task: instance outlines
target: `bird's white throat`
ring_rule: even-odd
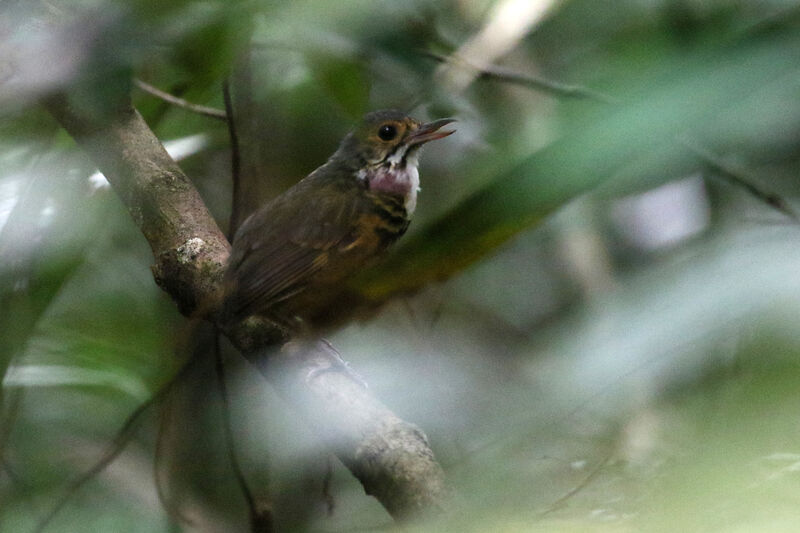
[[[370,190],[374,191],[400,195],[404,196],[404,206],[409,217],[415,211],[420,182],[418,168],[418,158],[416,153],[409,154],[404,160],[406,148],[402,146],[386,160],[386,164],[374,169],[359,171],[359,179],[368,181]]]

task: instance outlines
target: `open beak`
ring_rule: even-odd
[[[455,119],[446,118],[423,124],[406,139],[408,146],[414,146],[423,144],[430,141],[440,139],[456,132],[454,130],[450,130],[438,131],[445,125],[455,122]]]

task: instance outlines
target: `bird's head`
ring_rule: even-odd
[[[442,127],[455,121],[451,119],[442,119],[426,123],[422,123],[398,110],[382,110],[369,113],[363,118],[359,126],[345,137],[336,154],[339,158],[353,163],[360,168],[373,169],[384,166],[403,170],[409,162],[416,167],[418,150],[424,143],[451,135],[455,130],[440,131]]]

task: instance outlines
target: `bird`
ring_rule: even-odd
[[[346,280],[363,269],[379,257],[406,232],[416,207],[419,188],[418,160],[420,148],[426,143],[451,135],[455,130],[441,130],[455,120],[449,118],[423,123],[401,111],[388,109],[367,113],[356,127],[344,137],[335,153],[322,165],[284,192],[255,210],[235,232],[224,278],[225,294],[225,314],[229,320],[241,320],[254,315],[280,326],[289,335],[298,335],[309,329],[315,309],[338,291]]]

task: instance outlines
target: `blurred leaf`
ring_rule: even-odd
[[[191,80],[191,85],[195,90],[204,88],[213,84],[220,86],[219,81],[228,75],[235,58],[244,48],[250,39],[253,22],[253,8],[248,2],[191,2],[180,12],[170,19],[164,30],[174,42],[171,52],[175,64],[182,74]]]
[[[726,136],[726,125],[714,121],[719,114],[733,108],[742,116],[772,112],[764,106],[782,105],[782,101],[755,99],[751,96],[764,88],[764,80],[784,77],[787,72],[796,72],[795,62],[800,58],[800,40],[794,35],[787,37],[771,37],[713,51],[702,49],[684,58],[674,58],[664,66],[659,64],[641,88],[636,89],[632,79],[620,84],[630,88],[621,99],[625,104],[586,110],[581,123],[550,146],[531,156],[472,195],[439,220],[405,241],[390,259],[361,276],[354,284],[368,299],[382,301],[392,294],[418,289],[430,282],[446,279],[493,250],[519,232],[540,221],[560,206],[611,178],[626,165],[645,155],[666,150],[674,158],[665,165],[681,167],[690,155],[671,149],[679,135],[698,130],[703,131],[705,143],[713,144]],[[673,174],[660,174],[664,182],[673,179]],[[640,169],[642,174],[653,174],[658,169]],[[639,80],[642,73],[638,70],[629,74]]]
[[[89,368],[82,368],[75,366],[47,365],[19,365],[14,367],[4,380],[4,387],[50,387],[69,386],[92,387],[108,387],[121,390],[141,402],[149,398],[151,392],[142,382],[120,373],[107,372]]]
[[[369,83],[364,66],[356,61],[329,57],[317,57],[310,61],[311,68],[316,78],[325,90],[330,94],[333,99],[345,112],[349,116],[356,120],[366,112],[369,93]]]
[[[92,463],[141,397],[175,372],[182,319],[152,280],[150,250],[110,188],[88,186],[93,166],[34,104],[40,96],[65,86],[83,92],[75,104],[101,114],[128,92],[131,74],[193,102],[222,108],[220,85],[253,29],[259,45],[252,53],[252,112],[244,112],[254,163],[252,203],[276,195],[325,161],[357,116],[368,108],[413,107],[418,119],[457,115],[457,134],[428,148],[422,157],[423,193],[409,233],[386,262],[364,274],[351,297],[335,302],[344,318],[359,304],[379,302],[443,278],[454,280],[364,314],[374,319],[332,332],[334,342],[389,406],[424,429],[466,506],[455,518],[412,526],[424,531],[795,531],[797,522],[798,313],[797,230],[740,190],[696,174],[696,161],[673,140],[689,135],[796,207],[800,194],[799,5],[795,0],[718,0],[696,1],[585,0],[558,1],[549,16],[497,64],[502,67],[608,93],[621,103],[611,107],[567,100],[495,81],[480,80],[460,94],[451,94],[420,50],[453,51],[479,32],[499,2],[488,0],[265,0],[221,1],[17,0],[2,5],[0,50],[0,224],[10,207],[15,208],[0,236],[0,360],[18,355],[4,392],[25,391],[1,437],[7,445],[0,480],[0,531],[27,531],[64,483]],[[252,369],[228,359],[236,447],[253,488],[273,491],[278,530],[369,530],[389,527],[386,513],[342,467],[334,466],[331,488],[338,510],[326,517],[317,472],[328,452]],[[239,530],[247,519],[219,437],[218,402],[205,369],[189,379],[172,431],[177,473],[187,486],[181,497],[195,516],[213,517],[208,529]],[[58,530],[163,532],[175,529],[158,501],[151,481],[154,425],[145,423],[120,458],[78,493],[51,527]],[[137,104],[161,139],[208,140],[181,162],[221,221],[228,218],[230,159],[227,128],[134,91]],[[663,246],[643,247],[627,230],[654,238],[681,224],[693,202],[705,216],[695,230]],[[664,182],[683,183],[688,173],[694,186],[679,195]]]

